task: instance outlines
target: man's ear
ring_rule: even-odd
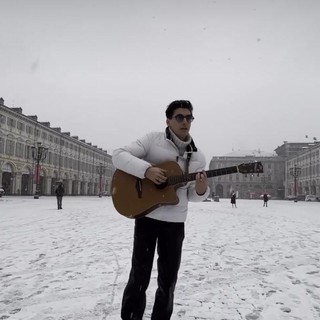
[[[169,119],[167,119],[166,121],[167,127],[169,124]]]

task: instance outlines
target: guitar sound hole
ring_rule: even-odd
[[[154,185],[158,188],[156,189],[164,189],[168,184],[167,180],[166,182],[160,184],[156,184]]]

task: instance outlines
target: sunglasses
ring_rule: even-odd
[[[182,123],[184,120],[185,118],[187,122],[190,123],[194,120],[194,117],[191,115],[187,115],[185,116],[181,114],[179,114],[173,117],[178,123]]]

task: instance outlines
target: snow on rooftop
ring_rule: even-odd
[[[271,157],[276,156],[276,153],[274,152],[266,152],[259,149],[257,150],[234,150],[231,152],[224,155],[224,156],[231,157],[243,157],[247,156],[262,157]]]

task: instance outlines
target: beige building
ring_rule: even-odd
[[[6,194],[21,195],[33,195],[37,188],[42,195],[53,195],[58,181],[64,182],[66,195],[97,195],[101,192],[110,193],[111,181],[114,169],[110,155],[104,150],[84,140],[79,140],[78,136],[71,136],[69,132],[61,132],[61,128],[52,128],[49,122],[39,122],[37,116],[27,116],[23,114],[21,108],[10,108],[4,105],[4,100],[0,97],[0,184],[5,190]]]
[[[38,190],[41,195],[53,195],[58,181],[63,181],[67,195],[98,195],[101,191],[110,194],[111,180],[115,169],[112,164],[111,156],[106,151],[67,132],[61,132],[60,128],[52,128],[49,122],[39,122],[37,116],[27,116],[23,114],[21,108],[10,108],[4,105],[4,100],[0,97],[0,184],[5,190],[6,194],[21,195],[34,195]],[[289,196],[310,194],[320,197],[320,144],[315,138],[312,143],[305,142],[301,143],[284,141],[282,145],[277,147],[274,153],[266,153],[259,150],[247,151],[235,151],[224,156],[212,157],[209,167],[210,170],[236,166],[243,163],[261,161],[264,167],[264,172],[260,174],[247,175],[236,173],[217,176],[209,180],[212,194],[228,198],[232,190],[236,192],[238,198],[245,198],[249,199],[258,198],[265,192],[271,195],[272,199],[284,199]],[[38,157],[39,150],[43,152],[42,157]]]
[[[269,154],[259,151],[235,151],[224,156],[217,157],[213,157],[210,163],[209,170],[228,167],[250,162],[261,161],[264,167],[264,174],[244,175],[240,173],[235,173],[217,177],[210,179],[212,193],[221,197],[229,197],[232,191],[236,192],[238,198],[247,198],[245,199],[259,198],[262,193],[266,192],[271,195],[272,199],[284,199],[294,196],[300,196],[301,200],[307,195],[314,195],[320,199],[320,144],[315,137],[313,142],[292,142],[284,141],[283,144],[275,149],[275,153]]]
[[[249,151],[235,151],[223,156],[217,157],[213,157],[210,162],[209,169],[212,170],[236,166],[242,164],[253,163],[257,161],[261,162],[263,166],[263,173],[257,174],[249,174],[235,173],[218,176],[210,179],[210,185],[213,195],[225,198],[229,198],[232,191],[236,192],[237,198],[248,199],[258,199],[262,194],[266,192],[274,199],[283,199],[285,192],[284,188],[285,174],[285,159],[274,153],[266,153],[259,150],[253,150]]]
[[[317,140],[312,143],[304,143],[299,145],[299,149],[293,154],[290,154],[286,163],[286,184],[286,196],[302,196],[302,198],[306,195],[314,195],[320,198],[320,144]],[[281,150],[288,149],[293,146],[297,148],[297,143],[291,143],[285,142]]]

